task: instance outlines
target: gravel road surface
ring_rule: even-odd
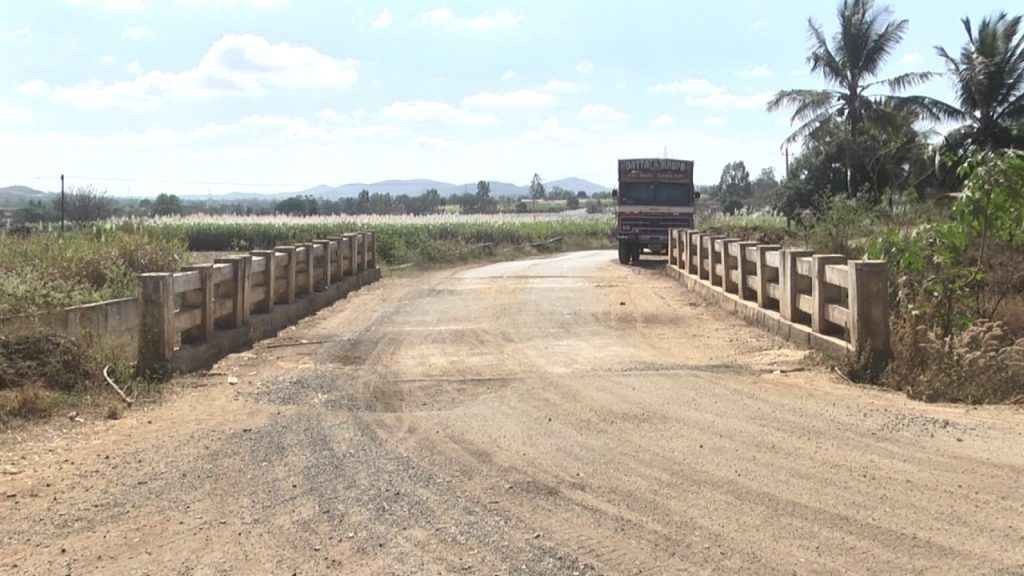
[[[654,266],[620,267],[613,252],[599,251],[386,278],[247,351],[223,359],[207,374],[183,377],[163,403],[133,410],[119,421],[56,422],[0,436],[0,574],[906,574],[1024,574],[1024,411],[1011,408],[920,404],[897,394],[846,384],[796,350],[699,301]]]

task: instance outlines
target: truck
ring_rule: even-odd
[[[695,202],[699,195],[693,188],[693,161],[664,158],[642,158],[638,159],[619,159],[618,164],[618,188],[612,192],[616,202],[616,229],[619,262],[625,264],[638,262],[645,249],[654,254],[667,253],[669,228],[692,228],[696,223]]]

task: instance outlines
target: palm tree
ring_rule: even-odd
[[[1021,145],[1024,141],[1020,129],[1024,123],[1024,37],[1020,35],[1021,16],[1009,17],[1003,12],[992,18],[983,18],[975,34],[969,18],[961,19],[969,40],[962,47],[958,58],[954,58],[941,46],[935,47],[938,54],[945,62],[956,92],[958,107],[931,98],[917,97],[912,99],[914,104],[931,119],[961,124],[946,136],[946,147],[956,151],[963,157],[979,150],[992,150]]]
[[[812,141],[828,128],[832,118],[842,118],[847,132],[846,155],[847,192],[850,197],[855,196],[855,166],[861,162],[856,153],[863,122],[877,120],[884,121],[889,113],[879,104],[887,98],[867,93],[873,88],[884,84],[892,92],[900,92],[932,77],[933,73],[910,73],[883,80],[871,80],[877,77],[883,64],[902,39],[908,26],[908,20],[893,21],[888,7],[876,8],[872,0],[843,0],[837,11],[839,27],[830,44],[821,26],[812,19],[807,20],[812,49],[807,59],[813,73],[820,74],[830,88],[814,90],[808,89],[792,89],[778,92],[766,106],[769,112],[785,108],[794,108],[791,121],[799,126],[783,143],[787,145],[800,141]]]

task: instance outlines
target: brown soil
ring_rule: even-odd
[[[602,251],[387,278],[250,350],[224,359],[207,375],[180,379],[177,393],[157,407],[132,409],[119,421],[60,422],[0,436],[0,572],[27,574],[646,574],[939,573],[1003,574],[1024,572],[1024,413],[1014,408],[925,405],[894,393],[843,384],[795,350],[700,302],[653,267],[619,267],[612,252]]]

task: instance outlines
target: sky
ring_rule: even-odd
[[[548,181],[575,175],[609,187],[615,185],[618,158],[669,157],[694,160],[697,183],[716,183],[724,164],[741,159],[754,176],[764,168],[786,171],[781,142],[792,130],[787,112],[768,113],[764,104],[778,89],[823,87],[823,80],[808,74],[808,17],[834,34],[837,3],[819,0],[521,1],[504,3],[432,0],[402,2],[271,0],[2,0],[0,18],[0,186],[20,184],[47,191],[60,190],[59,174],[66,174],[68,187],[91,184],[112,195],[219,194],[235,191],[288,192],[325,184],[420,178],[459,183],[487,180],[527,184],[535,172]],[[956,54],[966,39],[961,17],[978,21],[1001,10],[1024,14],[1024,0],[901,0],[888,3],[896,19],[909,19],[909,30],[884,67],[886,77],[910,71],[944,71],[934,45]],[[948,79],[939,77],[914,92],[954,101]]]

